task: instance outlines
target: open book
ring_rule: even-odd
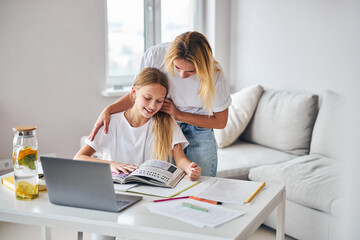
[[[112,177],[114,182],[123,184],[126,183],[143,183],[152,185],[156,186],[172,188],[176,186],[181,179],[185,176],[185,172],[174,165],[170,163],[164,161],[152,159],[146,161],[138,167],[139,168],[127,175],[122,172],[118,174],[112,172]]]

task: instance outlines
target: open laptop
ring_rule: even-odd
[[[50,202],[54,204],[75,207],[100,210],[114,212],[118,212],[128,207],[141,200],[142,196],[136,196],[121,194],[115,194],[110,168],[109,164],[95,162],[49,157],[40,157],[41,164],[44,172],[44,175]]]

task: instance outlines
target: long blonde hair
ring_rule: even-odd
[[[173,61],[178,58],[184,59],[186,61],[194,65],[200,86],[198,94],[204,104],[204,108],[208,110],[210,116],[211,114],[211,107],[215,97],[214,76],[215,71],[221,71],[216,65],[218,63],[213,56],[211,47],[208,41],[204,35],[195,31],[190,32],[186,32],[176,37],[174,41],[171,44],[167,53],[165,57],[165,69],[169,72],[174,76],[174,70]]]
[[[153,158],[168,161],[172,158],[172,141],[173,133],[172,129],[173,119],[169,114],[159,111],[153,117],[152,129],[154,134],[153,147]],[[165,98],[168,93],[169,89],[168,79],[164,73],[157,69],[148,67],[143,69],[137,76],[134,82],[133,87],[136,89],[142,88],[141,87],[153,84],[160,84],[166,89],[166,93]]]

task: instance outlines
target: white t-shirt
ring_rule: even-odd
[[[102,155],[108,155],[111,157],[108,160],[138,165],[142,164],[145,160],[152,159],[153,143],[153,139],[154,135],[152,129],[152,118],[145,124],[139,127],[132,127],[124,116],[124,111],[116,114],[111,115],[111,120],[109,126],[108,132],[106,135],[103,131],[103,127],[100,128],[93,141],[86,140],[85,143],[94,149],[98,153]],[[179,143],[180,143],[184,149],[188,144],[188,142],[182,132],[178,125],[174,120],[173,122],[173,133],[172,148]]]
[[[195,114],[206,115],[208,114],[208,110],[204,109],[202,101],[198,96],[200,85],[196,74],[184,79],[181,78],[178,72],[174,69],[174,77],[164,69],[165,61],[165,56],[168,50],[170,43],[163,43],[149,48],[144,54],[141,63],[140,71],[141,70],[147,67],[154,67],[163,71],[164,71],[168,78],[170,87],[168,97],[171,98],[177,108],[181,111]],[[220,112],[228,108],[231,104],[230,89],[226,78],[220,65],[216,66],[222,70],[215,72],[214,80],[215,94],[215,100],[212,105],[212,112]]]

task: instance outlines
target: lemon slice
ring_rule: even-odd
[[[30,196],[30,197],[34,194],[35,194],[36,189],[33,185],[29,183],[24,181],[19,181],[21,182],[18,182],[16,190],[19,195],[21,195]]]

